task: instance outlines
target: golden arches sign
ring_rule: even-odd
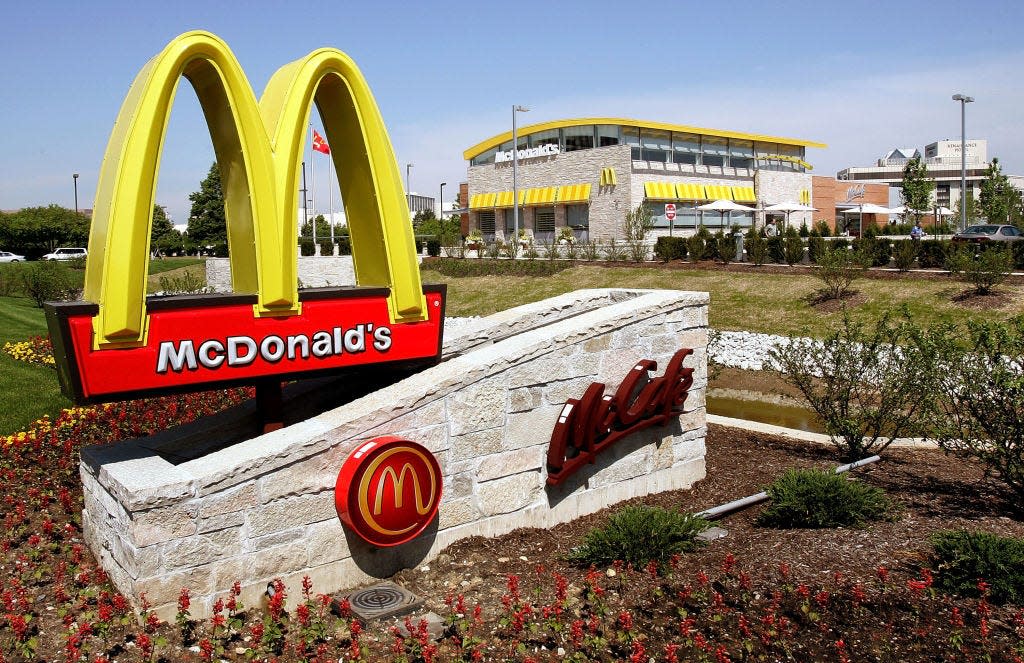
[[[300,162],[313,101],[319,109],[335,163],[351,235],[356,276],[359,285],[389,287],[388,312],[392,323],[426,321],[428,313],[415,255],[415,246],[398,168],[381,116],[366,81],[353,61],[341,51],[324,47],[277,70],[258,102],[240,66],[226,44],[212,33],[197,31],[179,35],[141,69],[123,104],[106,150],[97,191],[83,297],[99,306],[93,322],[93,347],[135,347],[145,343],[148,320],[145,295],[155,185],[165,133],[178,82],[182,75],[192,83],[207,121],[222,178],[233,291],[256,295],[255,316],[290,316],[300,313],[297,272],[297,193]]]

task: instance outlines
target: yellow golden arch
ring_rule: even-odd
[[[257,294],[256,315],[285,316],[299,313],[297,266],[297,195],[299,171],[312,102],[317,103],[335,164],[351,236],[356,277],[359,285],[390,287],[388,305],[392,322],[414,322],[428,318],[408,210],[395,157],[375,100],[359,69],[347,55],[335,49],[323,48],[276,70],[258,103],[242,69],[227,45],[213,34],[197,30],[175,38],[142,68],[122,105],[105,154],[97,190],[83,298],[100,306],[94,322],[95,346],[139,345],[147,336],[145,297],[155,186],[166,128],[179,79],[184,76],[194,87],[209,129],[222,178],[233,290],[237,293]]]

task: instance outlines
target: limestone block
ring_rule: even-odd
[[[257,481],[259,496],[259,503],[268,503],[282,498],[316,493],[334,488],[338,473],[345,459],[339,444],[325,451],[307,459],[294,463],[262,477]]]
[[[688,436],[680,436],[675,438],[672,445],[672,449],[673,465],[689,462],[696,459],[703,459],[706,452],[704,435],[700,433],[699,437],[694,436],[694,439],[686,439]]]
[[[611,464],[593,474],[587,484],[592,487],[598,487],[625,482],[633,478],[649,473],[652,469],[653,445],[649,444],[644,445],[623,456],[616,453],[613,462],[611,455],[620,450],[614,447],[604,453],[610,457],[606,460],[602,458],[602,462],[610,462]],[[636,434],[640,437],[649,430]]]
[[[235,511],[207,518],[199,517],[197,524],[197,534],[203,534],[224,529],[240,527],[245,522],[245,514],[241,511]]]
[[[132,578],[145,577],[155,575],[161,572],[162,564],[162,558],[159,547],[153,546],[141,549],[135,546],[125,537],[114,535],[102,542],[101,546],[107,549],[114,560]]]
[[[507,391],[502,381],[490,377],[445,397],[449,414],[449,433],[453,436],[503,426],[507,401]]]
[[[134,592],[137,597],[145,592],[147,601],[152,605],[156,606],[176,603],[182,589],[187,587],[193,596],[200,596],[211,593],[217,589],[214,583],[213,565],[206,566],[169,573],[163,573],[146,578],[139,579],[134,582]]]
[[[511,414],[508,418],[508,424],[505,431],[504,449],[509,450],[525,448],[535,445],[539,442],[546,443],[549,439],[558,416],[562,409],[562,404],[539,407],[531,412]]]
[[[587,353],[598,353],[610,348],[611,344],[611,335],[605,334],[591,339],[584,342],[582,346],[583,351]]]
[[[502,428],[494,428],[489,430],[483,430],[451,437],[451,460],[458,461],[471,459],[501,451],[503,447]]]
[[[250,539],[247,543],[247,550],[260,550],[295,541],[304,538],[307,530],[306,526],[302,525],[291,529],[271,533],[254,539]]]
[[[450,469],[445,474],[445,482],[443,488],[443,501],[456,500],[471,496],[473,493],[475,471],[469,471],[454,473]]]
[[[288,498],[257,507],[248,513],[246,517],[249,529],[248,534],[250,538],[257,538],[273,532],[289,529],[299,524],[308,524],[329,519],[336,514],[332,490],[317,494]]]
[[[543,389],[539,387],[523,387],[510,390],[510,395],[509,412],[512,413],[529,411],[541,405],[543,401]]]
[[[594,380],[588,374],[588,376],[565,380],[554,381],[543,388],[544,399],[547,403],[552,404],[563,405],[568,399],[573,398],[577,399],[581,398],[586,390]]]
[[[472,498],[464,498],[443,503],[439,509],[439,520],[438,529],[443,530],[475,521],[482,516],[476,507]]]
[[[479,509],[486,516],[508,513],[524,508],[534,502],[541,493],[541,472],[525,472],[523,473],[478,484],[477,490]]]
[[[338,518],[321,522],[315,523],[308,528],[304,539],[307,547],[308,562],[309,566],[317,566],[345,558],[351,555],[342,523]]]
[[[675,463],[674,448],[674,442],[675,436],[671,434],[666,434],[657,444],[653,445],[652,452],[652,470],[664,470],[669,468]]]
[[[200,517],[207,518],[233,512],[242,511],[254,507],[259,503],[257,486],[255,482],[250,482],[238,487],[219,494],[210,495],[203,499],[199,512]]]
[[[433,426],[444,425],[446,421],[446,408],[444,399],[437,398],[417,408],[411,412],[398,416],[375,427],[366,431],[365,436],[372,437],[380,435],[397,434],[403,431],[422,429]]]
[[[477,482],[484,482],[501,477],[517,474],[530,470],[540,470],[544,461],[544,455],[547,449],[547,445],[541,445],[499,453],[481,459],[476,475]]]
[[[133,514],[131,523],[129,527],[129,535],[136,546],[143,547],[189,536],[195,533],[197,529],[197,522],[198,504],[194,502],[173,506],[163,507]]]
[[[307,563],[307,548],[305,542],[300,541],[254,552],[249,557],[252,568],[250,578],[276,577],[303,569]]]
[[[241,550],[241,535],[239,529],[229,529],[170,542],[163,546],[162,556],[164,567],[168,570],[174,570],[182,568],[193,568],[234,555]]]

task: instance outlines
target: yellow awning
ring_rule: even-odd
[[[705,185],[705,189],[708,200],[732,200],[732,194],[731,187],[726,185]]]
[[[554,203],[557,190],[557,187],[541,187],[539,188],[533,188],[525,190],[524,204],[530,206],[545,205]]]
[[[645,197],[649,200],[654,200],[658,201],[667,200],[677,200],[675,184],[668,182],[644,182]]]
[[[731,187],[732,191],[733,200],[737,202],[756,202],[756,198],[753,187],[739,186]]]
[[[473,194],[470,198],[470,209],[483,209],[495,207],[495,202],[498,194],[494,193],[479,193],[477,194]]]
[[[676,187],[677,198],[680,200],[707,200],[704,189],[704,185],[692,183],[680,183],[675,185]]]
[[[605,167],[601,169],[600,186],[613,186],[617,185],[617,178],[615,170],[613,167]]]
[[[495,208],[510,208],[514,206],[513,201],[513,191],[504,191],[496,194]],[[525,190],[520,189],[518,192],[519,196],[519,205],[522,207],[524,198]]]
[[[563,203],[588,202],[590,198],[591,184],[586,183],[584,184],[578,184],[561,186],[558,188],[557,201]]]

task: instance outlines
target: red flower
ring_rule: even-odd
[[[178,609],[179,613],[188,613],[190,606],[190,590],[186,587],[182,587],[178,600]]]

